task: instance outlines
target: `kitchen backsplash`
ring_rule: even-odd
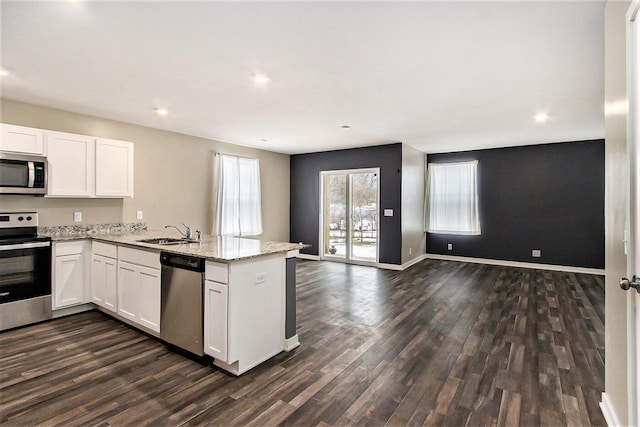
[[[147,230],[147,223],[111,223],[109,224],[72,225],[62,226],[58,226],[38,227],[38,234],[43,235],[48,235],[52,237],[69,237],[94,234],[115,233],[127,233]]]

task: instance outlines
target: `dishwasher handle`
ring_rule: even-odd
[[[161,252],[160,257],[160,261],[161,265],[176,268],[198,272],[205,272],[205,260],[201,258],[183,255],[166,252]]]

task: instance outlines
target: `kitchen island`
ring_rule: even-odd
[[[214,364],[238,376],[282,351],[289,351],[299,345],[295,322],[295,257],[305,245],[280,242],[265,242],[253,239],[229,237],[203,236],[200,242],[177,242],[173,244],[144,243],[139,241],[160,238],[181,238],[177,233],[166,230],[138,230],[121,232],[50,233],[54,242],[54,273],[57,265],[62,269],[56,249],[81,241],[91,246],[91,288],[89,301],[102,311],[156,336],[162,337],[160,329],[161,298],[160,291],[160,252],[200,258],[206,260],[203,286],[204,308],[204,333],[203,352],[212,357]],[[54,292],[58,294],[56,278],[64,278],[65,274],[54,274]],[[54,296],[54,311],[58,299]]]

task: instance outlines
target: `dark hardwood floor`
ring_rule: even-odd
[[[598,405],[604,382],[604,278],[587,275],[441,261],[426,260],[402,272],[324,262],[298,261],[298,332],[302,346],[289,353],[282,353],[238,378],[170,351],[161,343],[95,311],[0,333],[0,423],[11,425],[321,425],[578,425],[606,425]]]

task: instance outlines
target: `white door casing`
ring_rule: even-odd
[[[640,0],[633,0],[627,15],[628,65],[628,94],[629,104],[628,127],[629,179],[628,216],[628,224],[627,268],[628,277],[640,276]],[[629,375],[628,379],[629,389],[628,399],[629,405],[629,425],[636,425],[640,424],[640,294],[633,289],[629,289],[628,306],[629,329],[628,334],[628,345]]]

